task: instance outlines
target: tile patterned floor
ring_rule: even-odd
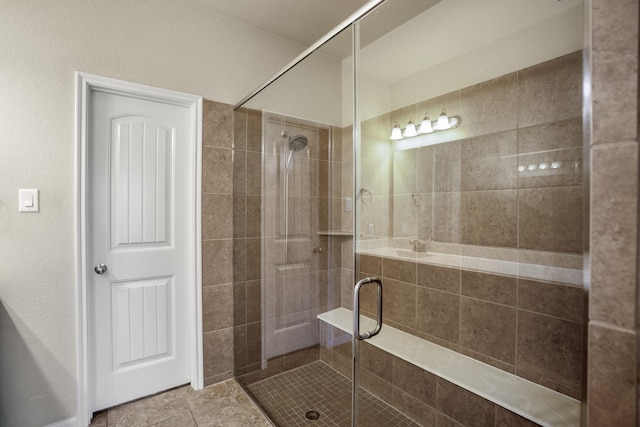
[[[222,427],[246,427],[250,426],[267,427],[273,426],[251,400],[241,387],[232,379],[206,388],[196,392],[189,386],[180,387],[163,393],[138,400],[103,411],[94,416],[90,427],[207,427],[211,426]]]
[[[317,427],[333,426],[348,427],[351,422],[351,381],[324,363],[318,361],[249,385],[249,390],[275,424],[280,427],[312,426]],[[362,390],[359,397],[360,405],[360,425],[370,427],[420,426],[367,391]],[[304,414],[311,409],[320,412],[320,418],[316,420],[308,420]]]

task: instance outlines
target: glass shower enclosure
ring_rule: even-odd
[[[234,118],[234,375],[275,425],[405,426],[580,425],[584,358],[583,254],[585,249],[583,129],[590,127],[583,119],[583,2],[579,0],[470,0],[373,0],[236,106]]]

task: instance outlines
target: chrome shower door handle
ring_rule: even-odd
[[[382,311],[382,282],[380,279],[373,277],[367,277],[367,278],[360,280],[356,285],[354,289],[354,308],[353,312],[354,318],[354,337],[360,340],[368,339],[378,334],[382,327],[383,312]],[[377,322],[374,330],[360,334],[360,314],[359,293],[362,286],[369,283],[375,283],[377,288]]]

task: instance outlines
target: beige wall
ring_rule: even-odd
[[[638,291],[638,36],[638,2],[634,0],[614,1],[592,0],[592,47],[591,52],[593,80],[593,131],[591,151],[591,289],[589,313],[588,384],[588,425],[592,427],[601,426],[636,426],[638,422],[638,345],[637,341]]]
[[[232,105],[301,51],[302,47],[228,19],[193,8],[173,0],[136,1],[122,0],[106,1],[88,0],[35,1],[0,0],[0,142],[0,376],[0,426],[42,426],[72,417],[76,411],[76,360],[74,234],[74,76],[76,70],[200,95]],[[40,188],[40,214],[18,214],[18,188]],[[206,287],[205,299],[216,298],[209,293],[221,289]],[[205,196],[205,204],[218,196]]]

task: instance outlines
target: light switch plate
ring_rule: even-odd
[[[19,212],[39,212],[39,189],[19,189]]]

